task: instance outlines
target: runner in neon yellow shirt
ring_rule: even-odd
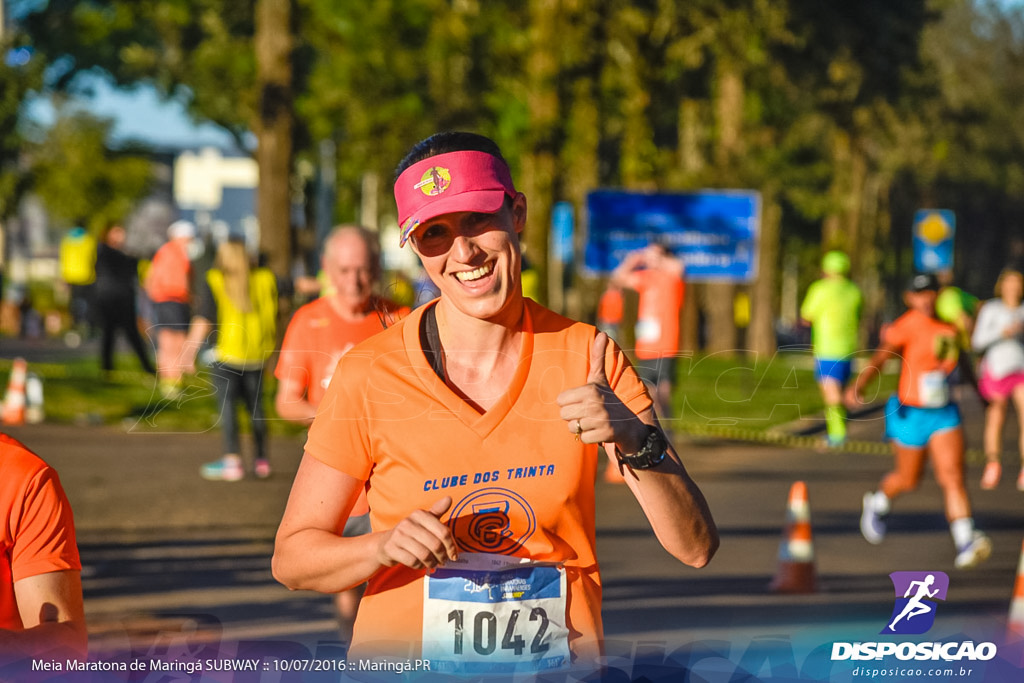
[[[824,277],[811,284],[802,304],[800,314],[804,322],[812,327],[812,347],[815,360],[815,374],[824,398],[828,444],[832,447],[842,445],[846,438],[846,411],[842,401],[843,389],[851,374],[851,360],[857,349],[859,324],[863,298],[859,289],[846,275],[851,267],[849,257],[841,251],[830,251],[823,257],[821,265]]]

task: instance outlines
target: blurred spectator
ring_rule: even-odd
[[[278,414],[286,419],[308,425],[312,423],[321,400],[331,382],[340,359],[356,345],[408,314],[411,310],[374,294],[381,279],[380,246],[375,234],[360,226],[349,225],[336,228],[325,240],[321,268],[330,284],[330,293],[298,309],[287,327],[275,373],[279,381],[275,404]],[[349,641],[362,591],[360,587],[337,593],[335,599],[343,641]],[[363,490],[344,527],[343,536],[357,536],[370,532],[369,507]]]
[[[81,566],[76,540],[72,511],[55,471],[20,443],[7,435],[0,434],[0,509],[4,514],[4,523],[0,528],[0,663],[46,655],[53,658],[70,656],[85,658],[87,642],[81,583]]]
[[[1008,400],[1012,399],[1015,404],[1019,426],[1019,450],[1023,468],[1017,480],[1017,489],[1024,491],[1024,306],[1021,301],[1024,296],[1024,275],[1019,271],[1008,268],[1001,272],[995,287],[996,298],[987,302],[981,307],[971,340],[975,351],[981,354],[979,390],[988,403],[985,414],[984,449],[987,461],[981,482],[982,489],[993,489],[998,485],[1002,471],[1000,459],[1002,447],[1002,434],[1006,416]]]
[[[172,223],[168,230],[169,241],[157,251],[147,272],[145,284],[145,290],[152,303],[153,323],[156,333],[157,352],[156,357],[160,391],[165,398],[174,398],[180,394],[182,376],[186,367],[183,363],[182,356],[191,318],[192,272],[189,250],[189,244],[196,236],[195,224],[181,220]]]
[[[850,259],[843,251],[833,250],[824,255],[820,266],[824,277],[812,283],[801,306],[800,315],[805,324],[810,325],[812,330],[812,350],[815,360],[815,373],[824,401],[828,445],[834,447],[841,445],[846,441],[846,410],[843,404],[843,390],[850,377],[852,357],[858,348],[858,334],[863,298],[860,290],[847,276],[850,269]]]
[[[525,253],[522,256],[520,276],[523,296],[534,300],[539,301],[541,297],[541,283],[539,273]]]
[[[987,400],[979,389],[977,376],[974,370],[975,366],[971,339],[975,322],[981,303],[980,299],[953,284],[953,272],[949,268],[935,273],[941,287],[936,301],[935,308],[938,319],[951,324],[957,329],[957,339],[961,352],[958,363],[957,371],[951,379],[955,391],[959,391],[961,381],[970,385],[987,405]]]
[[[624,301],[621,287],[610,281],[599,299],[596,320],[596,327],[617,342],[621,341],[620,332],[624,309]]]
[[[262,402],[263,367],[276,345],[277,287],[275,275],[267,268],[250,268],[248,255],[242,242],[230,240],[218,246],[214,267],[207,272],[205,283],[200,288],[199,302],[186,345],[189,364],[193,370],[197,351],[212,331],[215,336],[211,374],[219,407],[219,421],[222,435],[223,455],[219,460],[203,465],[200,472],[203,478],[211,480],[238,481],[244,478],[246,469],[250,469],[258,479],[270,476],[266,423]],[[241,452],[237,405],[243,403],[250,420],[255,446],[251,469],[244,466]]]
[[[139,331],[136,306],[138,265],[136,260],[122,251],[126,236],[124,228],[118,224],[112,224],[107,229],[97,250],[95,269],[96,273],[93,302],[97,319],[101,326],[101,367],[106,372],[113,370],[113,354],[117,331],[122,331],[146,373],[155,374],[156,370],[150,360],[146,346]]]
[[[679,341],[679,321],[685,293],[684,263],[661,244],[651,244],[645,248],[629,253],[611,275],[612,285],[635,290],[639,295],[637,319],[635,330],[635,353],[638,360],[637,371],[641,378],[651,386],[660,418],[669,418],[672,385],[675,378]]]
[[[97,244],[95,238],[82,227],[76,226],[67,232],[60,242],[59,256],[61,277],[70,287],[70,311],[73,329],[65,338],[70,346],[77,346],[81,339],[81,334],[91,323],[89,306],[91,287],[95,280],[95,262],[97,255]]]

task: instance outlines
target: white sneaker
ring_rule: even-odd
[[[969,569],[977,566],[989,558],[992,550],[992,543],[988,536],[979,531],[975,531],[974,535],[970,543],[958,552],[953,565],[958,569]]]
[[[240,460],[237,456],[231,455],[227,455],[218,460],[202,465],[200,469],[201,478],[212,481],[222,481],[235,482],[241,480],[246,476]]]
[[[874,545],[878,545],[884,540],[886,532],[886,524],[884,518],[876,512],[873,502],[874,492],[867,492],[863,498],[863,509],[860,524],[861,533],[868,542]]]

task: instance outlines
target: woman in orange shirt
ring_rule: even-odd
[[[315,418],[278,535],[273,565],[276,578],[291,588],[335,592],[369,580],[354,628],[352,656],[387,655],[431,661],[431,671],[511,673],[597,667],[601,651],[600,577],[595,556],[594,487],[599,442],[626,473],[626,478],[665,548],[682,562],[700,567],[714,554],[719,540],[707,504],[658,426],[649,395],[620,350],[592,326],[568,320],[522,297],[519,238],[526,221],[526,197],[515,190],[506,162],[492,140],[468,133],[445,133],[419,143],[400,165],[395,187],[404,244],[408,239],[441,296],[345,354]],[[373,533],[354,538],[338,534],[361,488],[367,491]]]
[[[886,407],[886,437],[893,442],[896,467],[883,478],[877,491],[864,494],[861,530],[868,543],[879,544],[885,539],[886,519],[895,498],[916,488],[922,476],[927,454],[931,453],[936,479],[943,490],[946,515],[957,552],[954,563],[957,568],[970,568],[984,561],[991,553],[991,540],[975,528],[964,480],[964,438],[958,406],[951,401],[948,378],[957,365],[958,355],[957,331],[955,327],[936,318],[934,308],[940,283],[933,274],[918,274],[911,279],[903,295],[908,311],[886,328],[881,344],[846,395],[848,404],[858,403],[866,385],[889,358],[902,358],[897,394],[891,397]]]

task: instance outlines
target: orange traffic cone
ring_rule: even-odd
[[[1008,631],[1012,634],[1019,636],[1024,636],[1024,543],[1022,543],[1022,550],[1013,594],[1011,601],[1008,622]]]
[[[0,419],[6,425],[20,425],[25,423],[26,398],[25,389],[27,370],[27,362],[22,358],[16,358],[12,365],[12,370],[4,401]]]
[[[805,482],[797,481],[792,485],[789,496],[785,534],[779,549],[777,573],[770,585],[770,591],[780,593],[812,593],[817,591],[817,586],[807,487]]]

